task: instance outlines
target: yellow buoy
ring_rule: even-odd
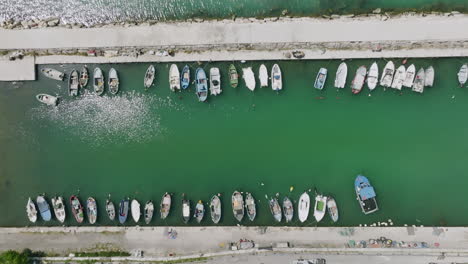
[[[294,187],[292,186],[290,186],[290,191],[291,193],[294,189]]]

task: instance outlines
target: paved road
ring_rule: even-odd
[[[468,15],[458,15],[453,17],[439,16],[416,16],[393,18],[386,21],[377,18],[347,19],[332,20],[303,18],[266,23],[262,21],[252,22],[214,21],[198,23],[161,23],[151,26],[90,28],[86,29],[49,28],[29,30],[0,30],[0,49],[39,49],[62,48],[110,47],[133,46],[137,47],[148,46],[193,45],[222,44],[253,43],[299,43],[303,42],[316,43],[324,42],[375,41],[410,41],[433,40],[455,41],[468,39],[468,31],[466,27],[468,23]]]

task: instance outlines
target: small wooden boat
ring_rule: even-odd
[[[69,76],[69,84],[68,82],[69,88],[69,96],[77,96],[79,91],[79,76],[77,71],[73,69]]]
[[[63,200],[63,198],[59,196],[60,197],[53,197],[51,200],[53,210],[56,217],[59,222],[64,223],[66,217],[65,206]]]
[[[404,65],[401,65],[396,71],[394,77],[391,87],[392,88],[399,90],[403,89],[402,88],[402,86],[406,76],[406,70]]]
[[[181,85],[182,89],[187,89],[189,87],[190,83],[190,69],[188,65],[185,65],[182,71],[181,78]]]
[[[185,223],[187,224],[189,222],[190,218],[190,201],[186,199],[183,199],[182,202],[182,218],[184,222]]]
[[[41,69],[41,71],[45,76],[51,79],[57,80],[59,81],[63,81],[65,77],[65,74],[57,70],[50,68],[45,68]]]
[[[44,196],[41,195],[37,197],[36,202],[41,216],[44,221],[50,221],[52,216],[51,214],[50,207]]]
[[[97,67],[97,68],[94,69],[93,76],[93,85],[94,91],[97,95],[101,95],[103,94],[105,89],[104,80],[104,76],[101,69]]]
[[[109,92],[114,95],[118,93],[119,89],[119,79],[117,71],[113,68],[112,67],[109,71],[108,84]]]
[[[97,219],[97,205],[96,201],[93,197],[89,197],[86,204],[87,206],[87,210],[88,222],[91,224],[95,224]]]
[[[348,69],[347,68],[347,64],[344,62],[342,62],[339,66],[337,70],[335,79],[334,86],[337,88],[344,88],[346,83],[347,73]]]
[[[376,194],[374,189],[367,178],[368,177],[366,177],[362,175],[358,175],[355,180],[355,184],[354,184],[358,202],[364,214],[369,214],[377,211],[378,207],[376,199]]]
[[[233,212],[235,219],[240,223],[244,215],[244,202],[243,197],[241,193],[237,191],[235,191],[232,195],[232,206]]]
[[[38,94],[37,96],[36,94],[36,99],[40,102],[46,104],[46,105],[57,106],[60,98],[46,94]]]
[[[433,86],[434,80],[434,74],[435,76],[434,68],[431,66],[429,66],[425,71],[425,79],[424,86],[431,87]]]
[[[221,210],[221,201],[218,195],[214,195],[211,199],[210,204],[210,208],[211,218],[213,222],[213,223],[218,224],[221,218],[222,211]]]
[[[144,215],[145,223],[148,224],[150,223],[153,217],[154,209],[154,205],[152,201],[150,200],[145,204],[144,211]]]
[[[310,208],[310,197],[305,191],[300,197],[298,205],[298,215],[300,222],[305,222],[307,219],[309,214]]]
[[[314,216],[317,222],[320,222],[323,218],[326,212],[327,201],[327,197],[320,194],[316,194],[315,201],[314,212]]]
[[[128,216],[129,206],[129,199],[122,199],[119,205],[119,221],[122,225],[123,224],[126,222]]]
[[[333,222],[337,222],[339,217],[337,205],[335,200],[332,196],[328,196],[327,202],[327,206],[328,212]]]
[[[254,220],[256,216],[256,205],[255,200],[251,193],[246,193],[245,203],[245,207],[247,212],[247,215],[250,221],[254,221]]]
[[[199,200],[195,207],[194,218],[196,219],[197,223],[200,223],[202,220],[204,216],[205,211],[204,209],[204,205],[202,201],[200,200]]]
[[[321,90],[324,88],[325,83],[327,76],[327,69],[325,68],[320,68],[318,73],[316,77],[316,79],[314,83],[314,88]]]
[[[268,87],[268,71],[265,65],[263,64],[262,64],[259,69],[259,73],[260,87]]]
[[[373,91],[376,87],[378,83],[378,66],[376,62],[374,62],[371,66],[369,70],[369,72],[367,76],[367,85],[370,91]]]
[[[206,100],[208,96],[208,89],[207,84],[206,75],[205,71],[201,68],[197,68],[196,73],[196,94],[198,98],[199,101],[202,102],[206,101]]]
[[[272,90],[277,91],[283,90],[282,89],[282,75],[281,70],[278,64],[274,64],[271,71],[271,80]]]
[[[166,219],[170,212],[171,204],[171,195],[166,192],[162,197],[160,205],[160,209],[161,219]]]
[[[115,218],[115,207],[112,201],[108,199],[106,201],[106,211],[108,216],[111,221],[113,221]]]
[[[386,87],[391,87],[392,82],[395,70],[395,67],[393,62],[392,61],[388,61],[382,72],[380,83],[381,86]]]
[[[70,203],[73,215],[78,223],[82,223],[84,219],[84,213],[83,208],[80,202],[78,197],[74,195],[73,194],[70,198]]]
[[[229,67],[229,77],[231,87],[236,88],[238,85],[238,73],[235,66],[232,63]]]
[[[169,75],[169,84],[171,91],[175,92],[181,90],[180,81],[180,74],[178,68],[176,64],[172,64],[170,68]]]
[[[269,207],[274,219],[275,219],[276,222],[281,222],[282,217],[282,213],[281,208],[278,202],[277,198],[273,198],[269,200]]]
[[[414,81],[413,85],[412,90],[416,92],[423,93],[424,89],[425,79],[425,72],[423,68],[420,68],[420,69],[417,73],[415,78]]]
[[[139,220],[141,215],[140,203],[135,199],[134,198],[131,202],[131,209],[132,217],[136,224]]]
[[[357,69],[356,74],[351,84],[352,93],[355,94],[356,94],[360,93],[364,84],[367,72],[367,70],[365,66],[361,66]]]
[[[415,65],[413,64],[411,64],[407,69],[406,71],[405,78],[402,85],[405,87],[410,88],[414,85],[413,84],[416,72]]]
[[[291,222],[294,214],[294,210],[292,201],[287,197],[286,196],[283,200],[283,211],[286,222]]]
[[[152,65],[150,65],[147,70],[145,74],[144,81],[144,86],[146,89],[150,88],[153,84],[155,77],[155,67]]]
[[[247,67],[249,68],[244,68],[242,69],[243,73],[243,78],[245,82],[246,86],[249,90],[254,91],[255,89],[256,83],[255,79],[254,74],[251,67]]]
[[[37,220],[37,212],[36,207],[34,203],[31,198],[29,198],[26,206],[26,210],[28,218],[30,222],[35,223]]]
[[[463,64],[460,69],[457,75],[458,76],[458,80],[461,88],[462,87],[463,87],[467,81],[468,79],[468,64]]]
[[[89,79],[89,74],[88,70],[86,66],[83,66],[81,69],[79,79],[79,85],[81,88],[85,88],[87,86]]]
[[[221,79],[220,75],[219,68],[214,67],[210,69],[210,89],[211,95],[217,95],[221,93],[222,92],[221,87]]]

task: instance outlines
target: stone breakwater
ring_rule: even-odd
[[[89,28],[112,27],[118,26],[121,27],[148,26],[160,23],[171,23],[167,21],[163,22],[156,20],[136,21],[132,21],[108,23],[84,24],[82,23],[70,23],[65,21],[59,17],[48,17],[50,18],[41,19],[15,20],[10,18],[0,22],[0,28],[7,29],[21,30],[22,29],[36,29],[56,27],[69,28]],[[443,16],[447,17],[463,15],[463,14],[457,11],[447,12],[432,12],[428,13],[408,12],[401,13],[383,12],[378,8],[373,11],[372,13],[355,15],[354,14],[342,15],[333,14],[329,16],[325,15],[318,17],[324,20],[360,19],[375,18],[385,21],[391,18],[411,17],[420,16]],[[190,18],[183,20],[173,21],[172,23],[185,22],[192,23],[198,23],[208,21],[223,21],[230,22],[235,21],[239,23],[247,23],[287,21],[297,18],[286,15],[287,11],[283,11],[282,16],[263,18],[238,18],[234,15],[232,19],[214,20],[216,19],[206,20],[203,18]]]

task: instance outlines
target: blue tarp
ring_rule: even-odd
[[[369,186],[363,188],[359,191],[360,197],[361,195],[362,200],[371,199],[369,198],[374,198],[376,195],[373,187]]]

